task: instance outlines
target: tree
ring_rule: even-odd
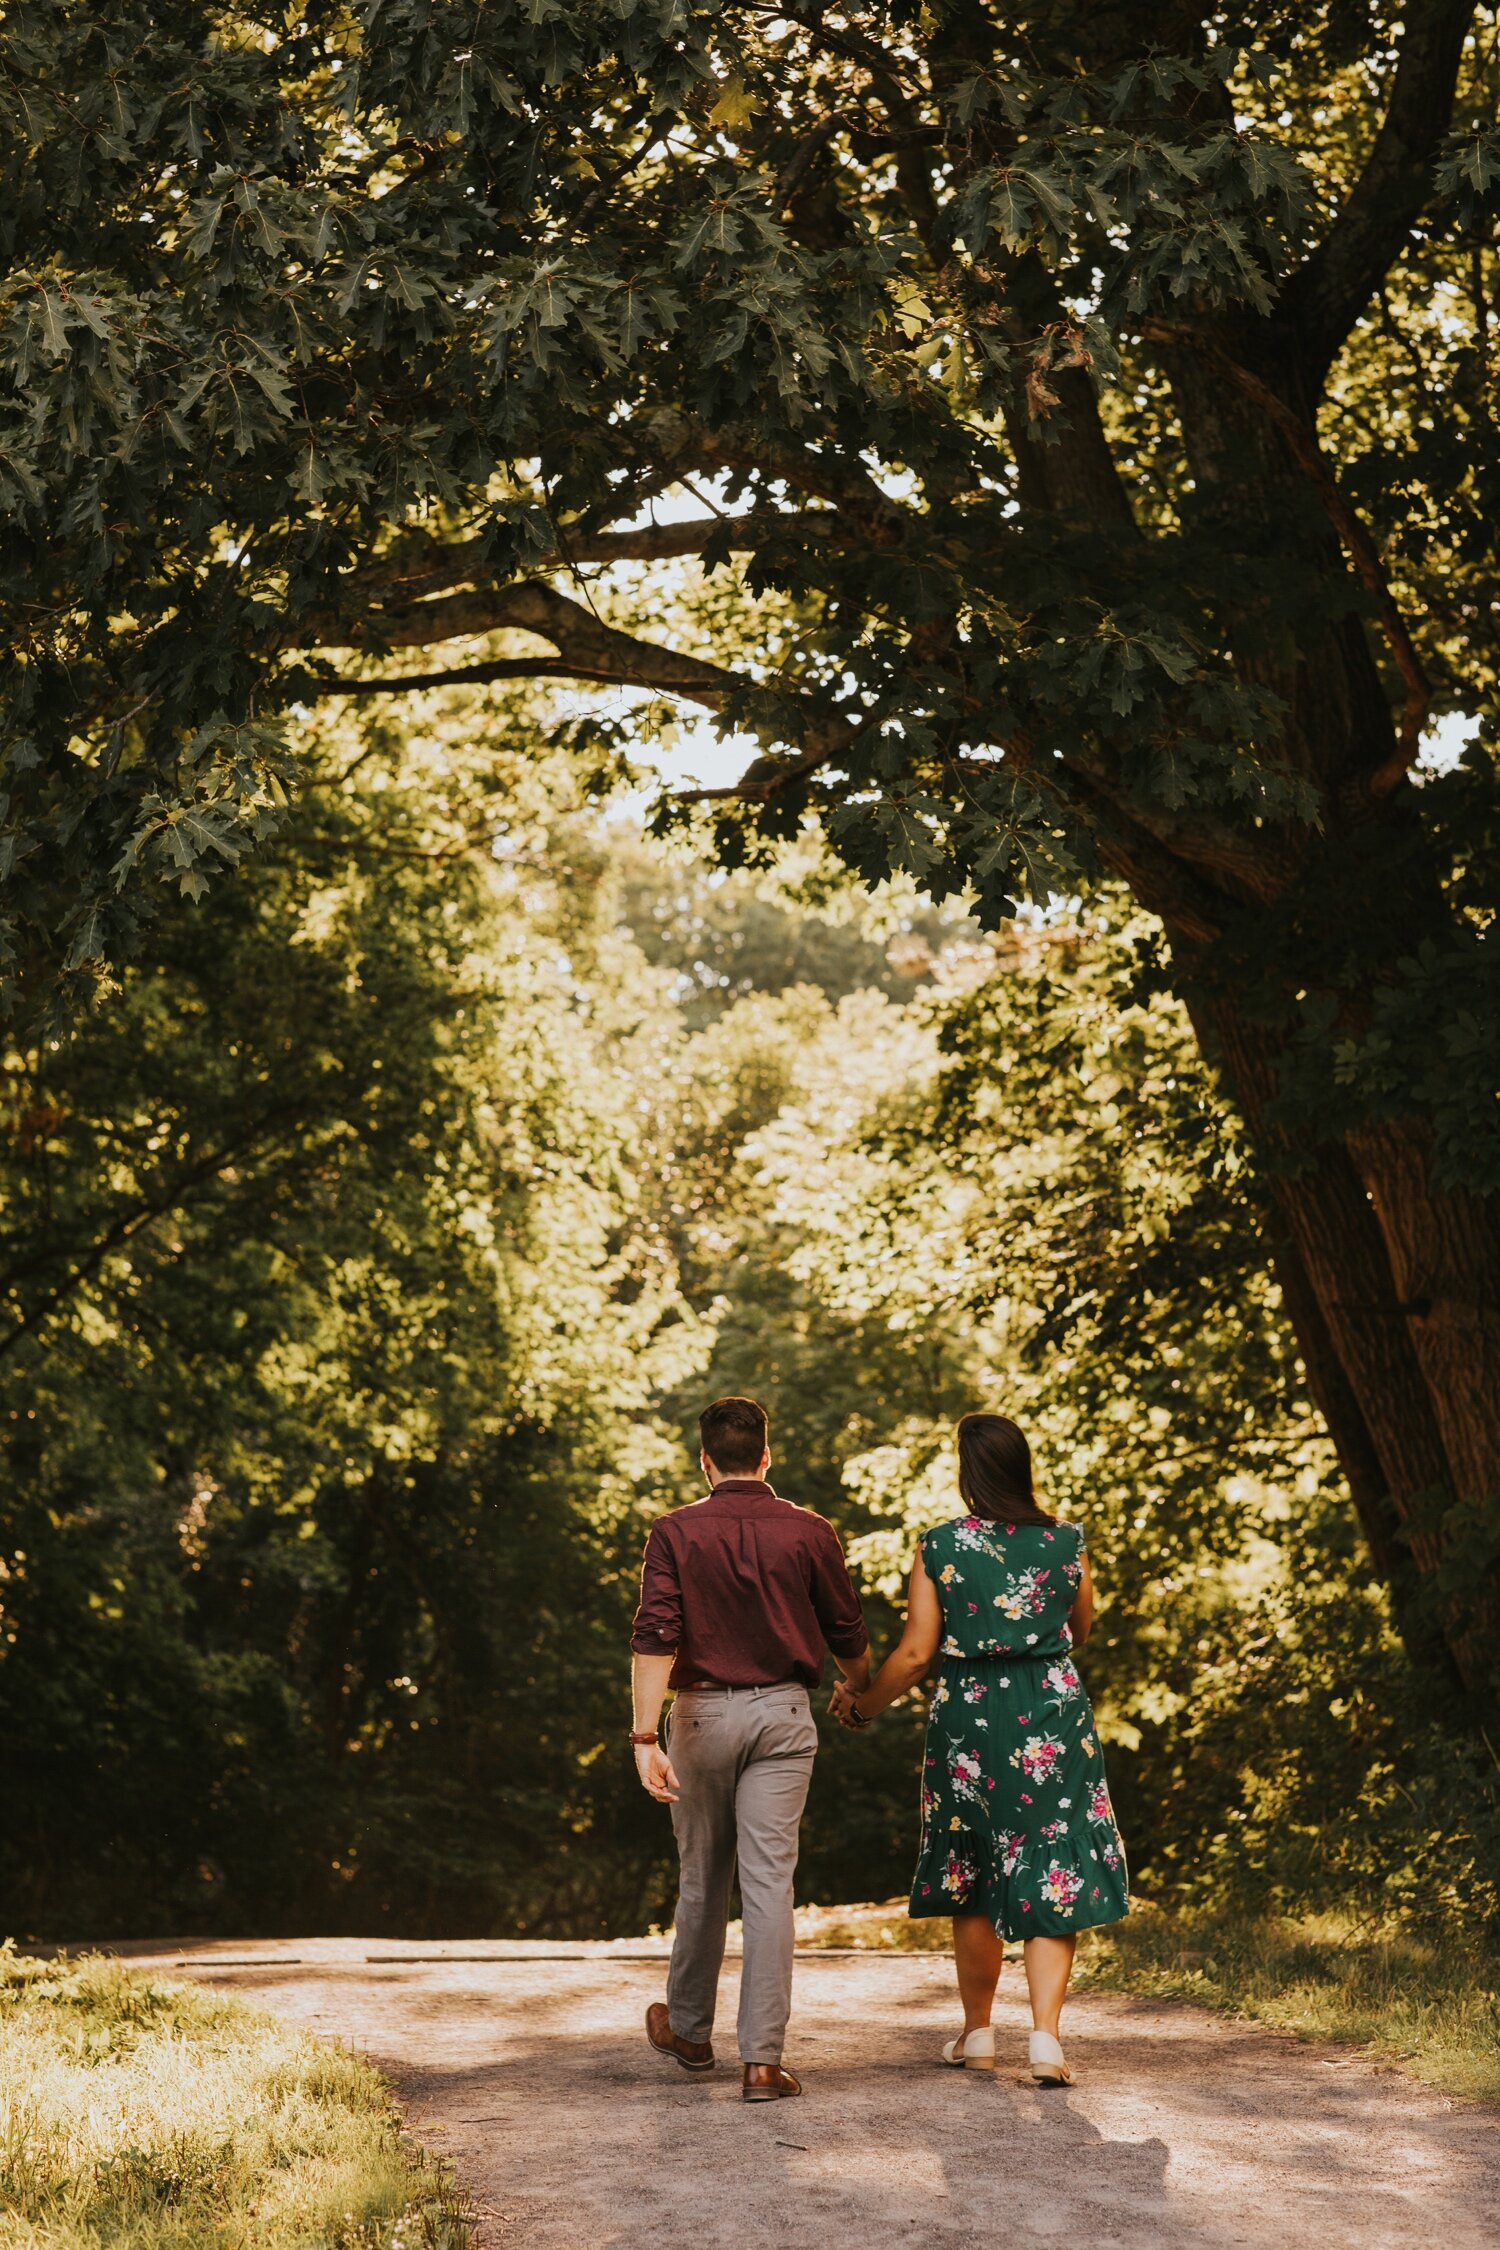
[[[400,652],[482,640],[443,663],[445,679],[564,679],[640,691],[630,727],[687,699],[761,750],[715,817],[727,858],[769,848],[813,815],[858,874],[970,891],[985,919],[1107,869],[1164,925],[1175,982],[1259,1144],[1280,1284],[1370,1547],[1409,1632],[1478,1684],[1500,1515],[1500,1217],[1496,1210],[1495,797],[1489,754],[1419,789],[1413,772],[1431,711],[1489,712],[1496,674],[1491,276],[1499,151],[1493,10],[1438,0],[1405,17],[1370,0],[1218,11],[1167,0],[986,9],[964,0],[759,10],[678,0],[552,0],[486,11],[429,0],[220,10],[116,1],[106,12],[18,4],[7,31],[2,574],[15,640],[5,679],[13,965],[21,997],[97,980],[165,875],[192,890],[272,823],[293,780],[278,717],[297,697],[388,692]],[[695,558],[680,585],[626,570]]]
[[[633,1084],[612,1053],[640,998],[597,963],[598,844],[549,809],[545,772],[499,792],[493,747],[473,775],[463,739],[483,705],[412,726],[314,731],[293,850],[262,857],[201,907],[172,900],[106,1011],[11,1064],[0,1143],[0,1911],[17,1933],[117,1935],[122,1927],[528,1929],[638,1928],[661,1908],[667,1840],[619,1747],[628,1701],[628,1628],[645,1525],[688,1464],[650,1419],[653,1389],[680,1376],[695,1334],[639,1209]]]

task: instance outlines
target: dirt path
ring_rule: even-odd
[[[645,2048],[640,2019],[663,1988],[663,1960],[647,1946],[405,1945],[372,1941],[122,1947],[121,1952],[243,1992],[292,2019],[366,2050],[397,2082],[424,2137],[446,2152],[481,2206],[486,2250],[747,2250],[761,2244],[906,2243],[918,2250],[1032,2250],[1032,2246],[1115,2244],[1123,2250],[1259,2250],[1305,2242],[1321,2250],[1488,2250],[1500,2242],[1500,2133],[1492,2116],[1351,2058],[1181,2008],[1103,1996],[1075,2001],[1067,2025],[1079,2086],[1045,2097],[1004,2077],[945,2071],[934,2058],[954,2026],[949,1970],[941,1956],[800,1956],[789,2057],[807,2080],[802,2101],[744,2108],[731,2066],[735,1965],[728,1964],[721,2000],[719,2073],[695,2081]],[[1007,2052],[1024,2052],[1017,1977],[998,2019]]]

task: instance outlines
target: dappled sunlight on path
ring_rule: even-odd
[[[448,2155],[482,2211],[485,2250],[738,2250],[760,2241],[894,2238],[926,2250],[993,2250],[993,2245],[1112,2244],[1123,2250],[1247,2250],[1311,2239],[1322,2250],[1484,2250],[1500,2239],[1500,2136],[1493,2116],[1336,2050],[1307,2046],[1189,2009],[1099,1995],[1080,1997],[1066,2022],[1077,2087],[1045,2096],[1010,2079],[943,2070],[937,2047],[955,2028],[948,1964],[939,1956],[800,1955],[788,2058],[807,2084],[803,2101],[744,2108],[733,2058],[734,1963],[722,1986],[718,2072],[695,2081],[647,2049],[640,2019],[662,1990],[665,1949],[648,1941],[613,1947],[307,1940],[120,1948],[138,1958],[225,1985],[324,2034],[353,2042],[391,2072],[425,2138]],[[1024,2054],[1020,1975],[1009,1964],[999,2022],[1003,2057]]]

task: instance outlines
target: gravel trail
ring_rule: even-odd
[[[1334,2048],[1309,2046],[1191,2009],[1110,1996],[1079,1996],[1064,2022],[1078,2086],[1046,2096],[1007,2077],[944,2070],[937,2049],[956,2030],[950,1970],[941,1955],[799,1954],[788,2061],[805,2079],[803,2100],[744,2107],[732,2055],[736,1966],[729,1962],[721,1989],[718,2072],[695,2080],[646,2048],[641,2018],[664,1988],[664,1950],[650,1945],[445,1944],[315,1940],[121,1945],[121,1954],[241,1992],[292,2020],[364,2050],[394,2079],[423,2138],[446,2153],[481,2209],[484,2250],[747,2250],[762,2244],[905,2243],[922,2250],[1092,2250],[1284,2250],[1288,2243],[1338,2250],[1493,2250],[1500,2241],[1500,2135],[1493,2112],[1459,2102]],[[997,2020],[1007,2058],[1025,2054],[1020,1973],[1008,1964]]]

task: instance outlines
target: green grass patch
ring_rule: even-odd
[[[0,2250],[243,2250],[470,2250],[473,2227],[447,2173],[404,2133],[388,2087],[373,2067],[222,1994],[164,1983],[104,1957],[46,1964],[20,1958],[0,1947]]]
[[[1500,2102],[1500,1956],[1454,1937],[1429,1938],[1398,1928],[1373,1929],[1333,1915],[1287,1920],[1244,1921],[1209,1913],[1142,1909],[1111,1930],[1095,1934],[1080,1953],[1079,1982],[1092,1988],[1194,2001],[1257,2020],[1300,2039],[1349,2042],[1449,2092]]]
[[[1375,1929],[1333,1916],[1252,1921],[1204,1912],[1164,1910],[1138,1901],[1128,1921],[1081,1938],[1076,1988],[1188,2001],[1256,2020],[1302,2040],[1345,2041],[1451,2093],[1500,2102],[1500,1955],[1478,1943],[1424,1937],[1400,1928]],[[799,1909],[797,1938],[802,1945],[902,1951],[947,1951],[950,1935],[947,1920],[909,1922],[899,1899],[877,1905]]]

